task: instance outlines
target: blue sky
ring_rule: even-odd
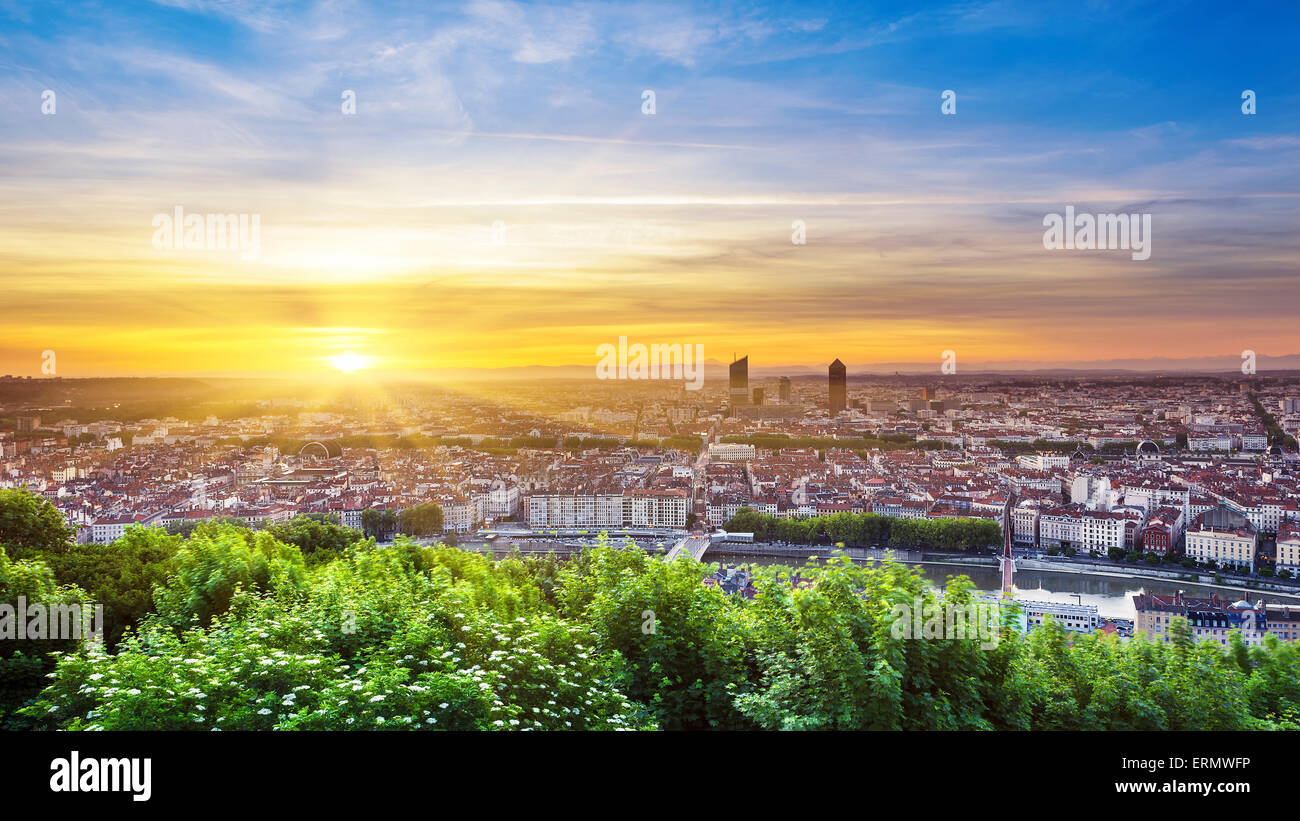
[[[1291,4],[977,2],[961,3],[257,3],[182,0],[154,3],[0,3],[0,274],[20,319],[0,333],[0,367],[26,372],[31,349],[62,345],[87,373],[200,371],[251,352],[227,348],[232,324],[249,343],[286,351],[276,369],[315,357],[323,333],[330,346],[366,346],[398,368],[582,362],[591,347],[626,334],[743,348],[786,362],[922,360],[943,349],[970,351],[969,360],[1293,353],[1300,153],[1300,9]],[[192,210],[261,213],[266,232],[261,260],[160,254],[149,245],[149,219],[180,202]],[[1081,210],[1152,212],[1156,224],[1153,259],[1137,265],[1124,254],[1054,255],[1041,247],[1042,216],[1070,204]],[[454,310],[433,334],[418,299],[431,286]],[[871,332],[825,326],[828,304],[871,325]],[[145,324],[148,339],[127,335],[111,320],[125,313]],[[506,247],[485,247],[491,223],[510,226]],[[791,247],[791,221],[807,222],[809,244]],[[357,116],[340,114],[342,90],[356,91]],[[940,114],[942,90],[957,92],[957,115]],[[57,91],[57,114],[40,113],[42,90]],[[1243,88],[1257,92],[1257,114],[1240,113]],[[655,116],[640,112],[644,89],[656,91]],[[477,331],[485,322],[509,329],[490,341]]]

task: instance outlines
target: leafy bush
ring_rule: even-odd
[[[57,509],[39,496],[24,490],[12,489],[0,489],[0,545],[13,560],[23,560],[69,550],[74,535]]]
[[[483,556],[401,542],[392,546],[359,545],[341,560],[325,568],[299,596],[235,592],[225,614],[213,616],[208,626],[175,631],[172,618],[153,617],[112,656],[98,651],[62,654],[51,685],[25,714],[49,727],[84,729],[653,729],[644,709],[630,702],[615,686],[624,673],[619,656],[595,652],[596,638],[589,628],[552,616],[535,587],[512,584],[520,568],[496,566]],[[240,554],[224,537],[214,540]]]
[[[185,627],[194,619],[205,625],[215,616],[227,610],[235,594],[241,590],[287,594],[301,591],[305,583],[305,567],[301,551],[296,547],[285,545],[266,532],[249,532],[224,523],[209,527],[201,526],[175,555],[175,569],[165,585],[156,590],[155,601],[160,618],[176,627]]]
[[[0,546],[0,639],[0,728],[21,728],[26,723],[14,720],[13,712],[37,694],[45,683],[45,677],[54,666],[55,653],[76,648],[76,642],[70,639],[34,638],[25,636],[18,626],[20,598],[29,616],[36,607],[50,608],[87,602],[86,594],[77,588],[59,585],[47,564],[38,560],[12,561],[4,548]]]

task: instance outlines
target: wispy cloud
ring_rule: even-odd
[[[552,363],[571,362],[597,324],[647,328],[692,322],[708,345],[748,340],[771,361],[823,344],[848,357],[908,360],[970,340],[996,357],[1093,345],[1097,355],[1228,351],[1245,335],[1257,350],[1286,347],[1300,245],[1293,232],[1300,193],[1300,112],[1285,96],[1300,78],[1288,49],[1300,24],[1282,14],[1265,26],[1231,14],[1193,16],[1175,36],[1156,5],[986,2],[795,4],[520,2],[238,2],[163,0],[108,7],[0,6],[0,169],[0,280],[7,294],[0,371],[12,351],[63,346],[109,370],[197,369],[285,345],[286,357],[310,357],[314,329],[361,329],[349,339],[429,364],[512,364],[542,334]],[[1042,215],[1066,207],[1153,213],[1156,254],[1145,266],[1116,254],[1057,256],[1042,249]],[[150,245],[152,215],[180,204],[193,211],[260,213],[263,255],[255,263],[213,253],[161,253]],[[1215,42],[1232,65],[1188,63],[1184,51]],[[1241,115],[1238,85],[1260,91],[1260,114]],[[957,90],[958,114],[941,115],[939,93]],[[58,92],[58,114],[39,114],[44,89]],[[808,244],[791,244],[793,221],[805,222]],[[642,91],[656,91],[657,112],[642,114]],[[343,91],[356,94],[356,115],[342,113]],[[1120,28],[1105,13],[1129,14]]]

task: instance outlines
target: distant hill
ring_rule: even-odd
[[[1166,373],[1193,374],[1241,375],[1241,354],[1226,354],[1221,356],[1181,358],[1143,358],[1065,361],[1004,360],[964,363],[959,356],[957,362],[957,374],[1016,373],[1044,376],[1081,376]],[[528,379],[551,378],[584,379],[593,375],[594,363],[590,365],[535,366],[481,369],[440,369],[435,375],[457,379]],[[930,362],[847,363],[850,375],[939,374],[939,359]],[[749,372],[751,378],[799,377],[826,377],[830,357],[825,364],[765,365],[751,358]],[[1256,358],[1256,372],[1300,371],[1300,354],[1269,356],[1260,354]],[[705,377],[710,381],[728,379],[728,363],[706,358]]]
[[[1241,376],[1241,355],[1225,354],[1220,356],[1179,358],[1144,358],[1062,361],[1003,360],[970,362],[957,358],[957,375],[1004,374],[1050,377],[1080,377],[1114,375],[1161,374]],[[161,395],[179,390],[199,394],[229,392],[232,382],[263,381],[313,382],[320,377],[290,374],[241,377],[234,373],[171,377],[66,378],[62,380],[37,377],[27,380],[0,380],[0,400],[31,397],[58,385],[60,381],[73,385],[95,382],[106,399],[126,383],[146,378]],[[367,371],[372,379],[458,382],[555,379],[586,380],[594,377],[595,360],[591,363],[550,366],[535,365],[497,368],[450,368],[403,371]],[[940,375],[938,356],[934,361],[859,363],[847,361],[849,377],[900,375]],[[821,364],[766,364],[751,358],[749,370],[751,379],[794,378],[825,378],[831,357]],[[1258,373],[1300,372],[1300,354],[1273,356],[1259,354],[1255,359]],[[727,380],[729,363],[706,358],[705,379],[711,382]]]

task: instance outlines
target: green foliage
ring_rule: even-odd
[[[193,619],[206,625],[213,617],[227,611],[237,591],[243,590],[284,595],[301,591],[305,582],[305,566],[301,551],[296,547],[278,542],[270,533],[246,531],[224,523],[210,526],[201,526],[177,553],[174,560],[175,568],[165,585],[155,591],[155,602],[160,619],[178,628],[188,626]]]
[[[1244,729],[1255,725],[1247,709],[1244,674],[1213,643],[1194,644],[1185,620],[1175,619],[1169,644],[1153,644],[1140,635],[1125,643],[1098,635],[1074,638],[1071,646],[1061,626],[1052,623],[1032,632],[1026,642],[1027,652],[1015,664],[1024,681],[1032,729],[1151,730],[1159,729],[1192,730]]]
[[[421,503],[412,507],[402,510],[398,517],[399,527],[402,533],[417,537],[429,537],[441,532],[443,528],[443,512],[441,506],[435,503]]]
[[[743,679],[746,639],[737,610],[719,590],[702,585],[704,566],[688,559],[667,563],[632,546],[623,550],[607,547],[585,551],[562,569],[558,596],[562,614],[592,625],[598,637],[598,648],[626,658],[630,668],[626,685],[629,696],[650,706],[660,726],[666,729],[742,728],[752,726],[732,705],[731,685]]]
[[[1265,410],[1255,393],[1251,392],[1248,397],[1257,416],[1265,427],[1268,439],[1269,445],[1280,445],[1292,449],[1296,448],[1296,439],[1286,434],[1272,414]]]
[[[76,642],[70,639],[20,637],[18,621],[20,598],[28,614],[36,606],[47,608],[85,603],[87,596],[75,587],[59,585],[48,565],[40,560],[14,561],[9,558],[4,548],[0,545],[0,635],[4,636],[0,641],[0,729],[23,728],[26,722],[15,721],[13,711],[37,695],[54,665],[55,653],[75,648]]]
[[[371,508],[363,511],[360,517],[364,535],[371,538],[386,540],[396,531],[399,523],[398,514],[392,510]]]
[[[759,513],[748,507],[741,507],[735,516],[723,525],[723,529],[732,532],[753,532],[756,541],[774,540],[799,544],[826,544],[853,547],[872,547],[883,546],[909,548],[921,546],[945,550],[968,551],[1000,544],[1002,540],[1001,526],[993,519],[961,518],[917,519],[885,516],[869,512],[858,514],[844,512],[804,519],[787,519]]]
[[[823,459],[826,450],[836,448],[847,448],[862,452],[873,450],[893,450],[908,449],[920,447],[915,436],[908,434],[884,434],[879,437],[843,438],[812,436],[793,436],[777,433],[756,433],[750,434],[723,436],[721,441],[727,443],[749,444],[761,449],[770,450],[799,449],[815,449]],[[936,450],[943,449],[942,443],[934,442]]]
[[[129,526],[124,536],[107,545],[92,545],[48,556],[48,560],[58,581],[84,589],[91,600],[103,606],[105,637],[111,649],[128,630],[138,625],[146,615],[153,611],[153,589],[164,582],[174,570],[174,558],[182,543],[182,539],[159,528]]]
[[[1027,454],[1041,451],[1071,453],[1081,449],[1086,453],[1095,450],[1090,443],[1079,441],[1062,441],[1038,439],[1031,442],[1025,442],[1001,440],[989,440],[988,445],[999,449],[1008,454]]]
[[[337,561],[319,569],[302,595],[290,597],[239,592],[226,615],[177,633],[164,620],[152,620],[113,655],[80,653],[61,656],[52,684],[24,714],[48,727],[79,729],[652,729],[645,710],[630,702],[614,685],[623,676],[619,657],[595,652],[596,638],[588,627],[556,617],[524,566],[446,548],[426,548],[401,540],[383,548],[361,542]]]
[[[815,587],[797,590],[780,577],[765,579],[760,597],[746,615],[755,621],[754,630],[770,636],[758,654],[760,670],[758,687],[737,697],[737,708],[767,729],[984,729],[989,727],[980,680],[987,675],[989,658],[983,658],[977,636],[951,642],[914,641],[893,634],[893,605],[935,604],[935,595],[918,574],[891,562],[872,568],[860,568],[843,559],[825,566]],[[970,584],[956,581],[949,585],[948,600],[955,604],[969,601]]]
[[[0,602],[12,603],[22,596],[30,601],[45,601],[57,596],[58,586],[54,575],[46,562],[38,560],[17,561],[10,559],[4,547],[0,545]]]
[[[58,509],[39,496],[22,489],[2,489],[0,493],[0,544],[12,559],[19,560],[70,550],[74,534],[66,524]]]
[[[168,523],[165,527],[165,531],[169,534],[188,538],[202,525],[226,524],[241,527],[245,526],[243,519],[233,516],[218,516],[205,519],[187,519]]]
[[[45,560],[14,561],[0,548],[0,601],[103,601],[115,644],[99,649],[72,642],[0,646],[0,726],[76,730],[495,729],[1092,729],[1300,729],[1300,661],[1295,648],[1269,635],[1261,646],[1196,642],[1186,621],[1174,620],[1165,643],[1068,634],[1052,621],[1025,636],[1006,607],[996,636],[914,637],[902,631],[898,606],[977,606],[972,583],[958,576],[936,591],[918,572],[890,560],[863,567],[842,559],[802,568],[796,584],[786,568],[755,568],[753,599],[702,583],[712,569],[685,556],[669,564],[631,545],[600,544],[565,562],[552,557],[493,560],[485,554],[399,538],[380,545],[330,522],[308,519],[257,531],[224,523],[202,523],[186,540],[154,528],[132,528],[115,544],[72,549],[55,541]],[[808,538],[848,544],[915,538],[919,531],[899,529],[932,522],[840,514],[802,523],[768,519],[746,509],[737,519],[778,532],[797,525]],[[24,515],[43,517],[39,504]]]
[[[363,539],[363,534],[355,529],[342,526],[332,519],[313,516],[299,515],[284,523],[267,526],[264,530],[278,541],[298,547],[309,565],[327,562],[343,554],[350,545]]]

